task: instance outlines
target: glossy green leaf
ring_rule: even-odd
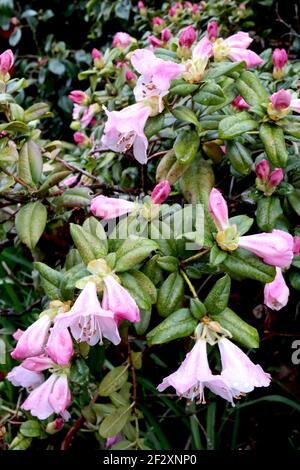
[[[43,164],[42,156],[40,148],[34,141],[30,140],[24,143],[19,153],[18,175],[20,179],[31,186],[35,186],[40,180],[42,172]]]
[[[274,196],[269,196],[271,197],[266,197],[259,199],[257,206],[256,216],[256,220],[257,224],[261,230],[268,232],[272,231],[273,228],[275,228],[277,219],[283,214],[282,207],[281,209],[280,199]]]
[[[117,250],[116,255],[117,259],[115,267],[115,272],[122,272],[130,270],[143,261],[149,256],[151,252],[155,251],[158,247],[157,243],[151,240],[144,238],[136,238],[134,239],[129,239],[125,240],[119,249]]]
[[[275,276],[275,268],[272,266],[266,264],[262,261],[255,255],[246,250],[239,248],[239,249],[229,254],[223,263],[224,270],[234,277],[239,279],[248,278],[259,281],[263,283],[271,283]]]
[[[188,130],[180,130],[175,140],[174,147],[175,156],[180,164],[187,164],[193,161],[196,155],[199,148],[200,143],[200,139],[196,131]]]
[[[284,137],[284,133],[282,129],[278,126],[271,124],[267,123],[263,123],[260,127],[259,134],[261,140],[264,146],[265,151],[270,162],[276,167],[285,167],[287,162],[288,156],[287,150]]]
[[[259,337],[258,333],[256,329],[245,322],[234,312],[230,308],[226,308],[225,310],[221,312],[217,315],[213,315],[213,319],[219,322],[223,328],[229,331],[232,335],[234,340],[238,341],[242,345],[248,348],[259,348]]]
[[[113,392],[117,391],[127,382],[128,378],[128,367],[122,365],[114,368],[109,372],[105,376],[102,380],[99,386],[99,395],[105,397],[110,396]]]
[[[112,437],[119,433],[123,428],[127,422],[130,416],[130,407],[121,407],[114,413],[104,418],[100,425],[99,434],[104,438]]]
[[[233,138],[246,133],[250,131],[256,130],[258,129],[258,125],[256,121],[252,119],[251,115],[247,111],[243,111],[234,115],[226,117],[221,121],[220,121],[218,130],[219,132],[219,137],[222,139],[233,139]]]
[[[175,272],[170,274],[161,286],[158,293],[157,304],[157,309],[159,314],[163,317],[167,317],[172,313],[180,308],[183,301],[184,295],[184,282],[182,276],[177,272]]]
[[[34,249],[44,231],[46,225],[47,219],[47,209],[41,202],[37,201],[32,203],[29,203],[22,207],[17,214],[15,224],[16,222],[16,227],[17,233],[21,241],[30,249]]]
[[[226,275],[219,279],[212,288],[204,301],[204,304],[209,314],[216,315],[223,311],[227,307],[229,299],[231,285],[231,281],[230,277],[226,274]]]
[[[192,334],[197,325],[197,321],[191,313],[189,309],[184,308],[174,312],[170,315],[157,326],[147,334],[147,339],[150,344],[162,344],[179,338],[188,336]]]

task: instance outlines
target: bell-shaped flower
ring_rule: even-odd
[[[42,354],[48,338],[49,331],[51,324],[51,320],[48,315],[42,315],[41,317],[26,329],[20,337],[14,350],[11,354],[12,358],[21,360],[32,356],[36,356]]]
[[[63,330],[55,333],[52,328],[50,332],[49,338],[46,345],[45,350],[47,353],[53,360],[57,364],[63,366],[68,364],[74,352],[72,339],[68,329]]]
[[[103,150],[104,149],[110,149],[116,152],[125,153],[132,147],[134,156],[139,163],[144,164],[147,162],[147,155],[148,141],[144,133],[144,127],[152,109],[140,102],[122,109],[121,111],[109,111],[105,109],[108,118],[105,125],[104,134],[101,140]]]
[[[284,231],[275,229],[270,233],[263,233],[245,236],[240,236],[238,243],[239,246],[253,253],[262,258],[265,263],[275,266],[283,268],[289,267],[293,258],[293,249],[294,243],[292,235]]]
[[[66,410],[71,403],[71,396],[68,384],[67,376],[64,374],[59,374],[53,373],[48,379],[32,391],[21,407],[22,409],[30,411],[32,415],[42,420],[46,419],[54,413],[60,414],[64,417],[68,416]]]
[[[97,294],[95,282],[88,282],[76,300],[70,311],[56,315],[53,331],[54,334],[69,327],[74,338],[79,342],[86,342],[92,346],[98,343],[102,343],[104,337],[111,341],[114,345],[119,344],[120,338],[116,322],[114,318],[114,313],[105,307],[101,307]]]
[[[191,400],[198,397],[200,403],[205,403],[204,389],[207,388],[217,395],[221,396],[232,404],[234,396],[230,388],[224,379],[219,375],[213,375],[209,367],[206,348],[206,341],[202,339],[198,339],[193,348],[187,355],[185,359],[177,371],[165,378],[161,384],[157,387],[160,392],[164,391],[167,387],[171,386],[175,388],[176,392],[179,396],[183,396]]]
[[[103,308],[107,309],[114,313],[117,321],[122,320],[127,320],[131,322],[140,322],[140,312],[138,307],[134,299],[124,287],[122,287],[112,275],[109,275],[104,278],[104,282],[105,286],[103,295],[102,304]]]
[[[264,63],[263,59],[254,52],[247,49],[253,40],[248,33],[243,32],[239,32],[225,39],[220,38],[215,41],[213,45],[213,55],[216,61],[221,61],[228,58],[234,62],[245,61],[248,68],[263,64]]]
[[[247,393],[251,391],[256,387],[265,387],[269,386],[271,379],[270,374],[264,372],[260,365],[254,364],[244,352],[229,340],[223,336],[218,342],[218,344],[221,356],[222,369],[221,376],[224,381],[231,387],[233,395],[238,396],[242,393]]]
[[[270,309],[278,311],[287,305],[289,296],[289,289],[285,281],[280,268],[276,268],[276,275],[274,279],[271,283],[266,283],[264,290],[264,304],[268,306]]]
[[[157,58],[152,51],[144,49],[137,49],[132,55],[131,60],[132,66],[141,74],[134,89],[134,93],[136,101],[148,100],[146,102],[154,106],[152,112],[153,115],[162,112],[163,108],[162,98],[167,95],[169,90],[171,81],[180,77],[185,69],[184,65],[169,61]],[[154,109],[155,102],[157,102],[157,110]]]
[[[93,198],[91,202],[91,208],[90,206],[91,211],[95,216],[103,218],[105,220],[116,218],[133,211],[135,207],[135,203],[121,198],[112,198],[100,195]]]
[[[227,204],[220,191],[215,188],[213,188],[210,193],[209,198],[209,211],[215,223],[218,230],[225,230],[229,225],[228,213],[228,209]]]
[[[41,384],[44,380],[43,374],[29,370],[29,369],[25,368],[21,365],[15,367],[7,374],[6,378],[15,386],[19,386],[24,387],[28,390],[32,390]]]

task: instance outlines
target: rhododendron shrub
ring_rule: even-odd
[[[1,325],[0,354],[4,393],[0,403],[0,417],[8,436],[4,444],[11,449],[28,449],[36,440],[56,442],[63,451],[88,434],[91,448],[137,449],[229,447],[225,431],[229,415],[235,424],[240,408],[262,401],[277,401],[299,409],[295,401],[282,395],[279,372],[272,366],[272,345],[266,344],[272,333],[272,323],[291,314],[300,286],[299,172],[300,112],[297,69],[283,49],[252,51],[253,35],[243,30],[232,34],[215,19],[202,23],[199,4],[177,2],[159,16],[140,1],[137,7],[143,23],[150,26],[141,39],[119,30],[108,47],[101,49],[96,42],[90,52],[90,67],[78,74],[82,89],[77,86],[66,96],[72,109],[68,122],[74,141],[44,138],[40,120],[52,119],[47,103],[36,102],[28,107],[19,104],[20,93],[26,94],[27,80],[11,77],[15,53],[9,49],[0,54],[1,120],[0,156],[1,250],[6,290]],[[184,437],[177,442],[160,428],[161,408],[173,412],[179,425],[185,424]],[[201,444],[221,415],[220,444]],[[260,354],[260,339],[264,348],[271,354]],[[15,414],[20,425],[14,428]],[[195,426],[193,414],[200,424]]]

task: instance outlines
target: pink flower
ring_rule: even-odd
[[[223,60],[228,57],[234,62],[239,61],[245,61],[248,68],[263,64],[264,62],[256,53],[247,49],[253,40],[250,37],[248,33],[243,32],[239,32],[231,36],[224,40],[222,39],[217,39],[213,45],[213,55],[216,60]]]
[[[72,114],[72,119],[74,120],[78,120],[82,114],[83,112],[86,108],[80,105],[76,104],[74,104]]]
[[[271,283],[266,283],[264,290],[264,304],[268,306],[270,309],[278,311],[287,305],[289,296],[289,289],[285,282],[281,269],[277,267],[276,270],[276,275],[274,279]]]
[[[175,388],[176,392],[179,396],[183,396],[191,400],[199,396],[199,403],[205,403],[204,391],[205,387],[233,404],[233,400],[234,396],[230,388],[220,375],[213,375],[209,367],[206,349],[206,341],[202,339],[198,339],[193,348],[187,355],[184,361],[177,371],[166,377],[163,381],[157,388],[160,392],[164,391],[167,387],[171,386]]]
[[[197,58],[201,59],[202,58],[203,60],[203,56],[207,59],[211,57],[212,53],[212,44],[205,35],[198,43],[193,50],[193,59]]]
[[[300,236],[294,236],[294,240],[293,253],[295,257],[300,251]]]
[[[174,6],[170,7],[170,8],[168,12],[168,14],[170,17],[174,17],[176,14],[178,9]]]
[[[271,173],[269,177],[268,184],[271,187],[276,187],[281,183],[284,178],[284,173],[282,169],[280,168],[275,168]]]
[[[258,178],[263,181],[267,181],[269,176],[270,170],[270,166],[267,160],[263,159],[264,160],[259,161],[255,168],[255,171]]]
[[[180,34],[179,39],[179,46],[182,47],[191,48],[192,45],[195,41],[197,36],[194,27],[191,25],[184,29],[184,31]]]
[[[273,65],[278,69],[282,69],[286,64],[288,60],[288,56],[286,51],[287,50],[283,49],[276,48],[273,52],[272,57]]]
[[[79,104],[81,105],[86,103],[89,99],[87,94],[84,92],[80,90],[73,90],[69,95],[70,100],[74,103]]]
[[[158,204],[162,204],[168,197],[171,191],[171,188],[168,180],[164,180],[162,181],[156,185],[151,194],[151,199],[153,203]]]
[[[6,378],[15,386],[19,386],[24,387],[29,390],[33,390],[33,389],[41,384],[45,380],[42,374],[28,370],[21,365],[15,367],[7,374]]]
[[[138,9],[142,9],[146,7],[145,6],[144,3],[140,0],[138,2],[138,6],[137,4],[138,8]]]
[[[133,212],[135,204],[133,202],[120,198],[112,198],[100,195],[93,198],[91,202],[91,211],[95,216],[100,217],[106,220],[112,219],[128,213]]]
[[[163,19],[159,17],[155,16],[157,17],[153,17],[152,20],[152,24],[155,26],[160,26],[164,24],[165,23]]]
[[[53,329],[52,329],[49,336],[45,350],[47,353],[56,364],[63,366],[68,364],[74,352],[72,339],[68,330],[66,329],[54,334]]]
[[[134,72],[132,70],[128,69],[125,74],[126,81],[130,82],[135,81],[137,77],[136,76]]]
[[[228,227],[229,223],[228,214],[228,209],[227,204],[220,191],[215,188],[213,188],[210,193],[209,200],[209,211],[215,223],[218,230],[224,230]]]
[[[51,368],[55,366],[55,364],[52,358],[48,356],[44,355],[39,355],[41,356],[36,356],[25,359],[22,364],[23,367],[31,371],[40,372],[44,371]]]
[[[76,131],[73,135],[74,142],[79,145],[81,145],[85,144],[88,140],[87,136],[81,132],[80,131]]]
[[[0,72],[2,75],[6,75],[14,64],[14,56],[12,50],[9,49],[5,51],[0,55]]]
[[[117,321],[124,319],[133,322],[140,322],[140,314],[138,306],[133,298],[126,289],[122,287],[112,275],[109,275],[104,278],[104,283],[105,285],[102,302],[103,308],[107,309],[114,313]]]
[[[80,120],[82,127],[82,128],[86,128],[91,122],[93,119],[95,112],[95,107],[94,105],[90,105],[89,107],[85,109],[82,116]]]
[[[97,49],[95,48],[93,48],[91,54],[93,60],[102,59],[103,57],[102,53]]]
[[[168,42],[171,38],[171,32],[169,28],[164,28],[161,33],[161,40],[164,42]]]
[[[78,177],[76,176],[69,176],[59,183],[59,187],[63,188],[66,187],[71,187],[80,185],[80,183],[78,183]]]
[[[292,100],[292,96],[291,95],[288,91],[282,89],[277,92],[271,95],[270,100],[274,109],[278,110],[282,110],[288,108],[290,105]]]
[[[147,39],[150,45],[154,47],[154,48],[161,47],[162,45],[162,41],[155,36],[153,35],[149,35]]]
[[[33,356],[37,356],[43,353],[46,342],[48,337],[49,329],[51,325],[51,321],[48,315],[43,315],[36,321],[30,326],[26,329],[18,341],[16,347],[10,355],[15,359],[19,359],[21,360]]]
[[[218,344],[221,356],[222,368],[221,377],[230,387],[234,396],[238,396],[241,393],[247,393],[251,391],[256,387],[265,387],[269,386],[271,379],[270,375],[264,372],[260,365],[255,365],[243,351],[226,338],[223,338],[218,341]]]
[[[193,15],[197,14],[199,10],[199,6],[198,4],[194,4],[192,7],[191,11]]]
[[[207,32],[208,38],[210,41],[215,39],[217,38],[219,34],[219,30],[217,21],[212,21],[208,23],[207,28]]]
[[[120,338],[117,326],[115,321],[113,312],[106,307],[102,308],[97,296],[96,285],[92,282],[88,282],[83,290],[80,294],[69,312],[56,315],[53,331],[53,335],[69,327],[73,336],[77,342],[87,342],[91,347],[99,342],[102,344],[104,337],[108,339],[114,344],[119,344]]]
[[[128,46],[133,42],[133,38],[127,33],[123,32],[120,32],[116,33],[113,39],[113,44],[112,42],[113,47],[119,47],[120,49],[124,49]]]
[[[300,113],[300,99],[292,99],[290,104],[290,108],[294,111],[298,113]]]
[[[128,151],[133,145],[133,152],[134,156],[139,163],[144,164],[147,162],[147,157],[146,153],[148,146],[148,141],[144,133],[144,127],[152,109],[140,102],[122,109],[121,111],[109,111],[105,109],[108,119],[105,125],[104,132],[101,142],[103,144],[103,148],[108,148],[114,151],[123,153]]]
[[[133,54],[131,58],[131,62],[133,66],[141,75],[138,80],[134,92],[136,101],[146,100],[154,97],[158,99],[158,111],[162,113],[163,107],[162,98],[168,93],[171,81],[181,76],[185,69],[184,65],[175,63],[171,61],[167,61],[157,58],[152,51],[144,49],[137,49]]]
[[[108,450],[109,449],[114,445],[123,440],[124,438],[122,434],[123,433],[119,433],[115,435],[106,439],[106,443],[105,446]]]
[[[63,429],[65,421],[63,420],[65,419],[58,417],[60,418],[57,418],[53,421],[47,424],[46,429],[46,431],[47,433],[52,435],[58,432],[62,429]]]
[[[66,410],[71,403],[71,396],[66,375],[60,375],[53,373],[47,380],[32,391],[20,408],[30,411],[32,415],[42,420],[48,418],[51,414],[56,413],[61,414],[63,417],[67,415]]]
[[[250,107],[246,101],[240,96],[238,96],[232,101],[231,105],[238,110],[241,111],[245,109],[249,109]]]
[[[285,231],[273,229],[272,233],[263,233],[239,237],[239,246],[250,251],[263,259],[265,263],[282,268],[289,267],[293,258],[293,248],[294,244],[293,237]]]

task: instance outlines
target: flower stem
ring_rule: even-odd
[[[190,280],[185,272],[182,269],[180,270],[181,274],[186,282],[194,298],[198,298],[196,291]]]
[[[204,249],[206,250],[201,251],[194,255],[190,257],[183,260],[182,263],[185,264],[193,261],[198,259],[211,250],[207,249]]]

